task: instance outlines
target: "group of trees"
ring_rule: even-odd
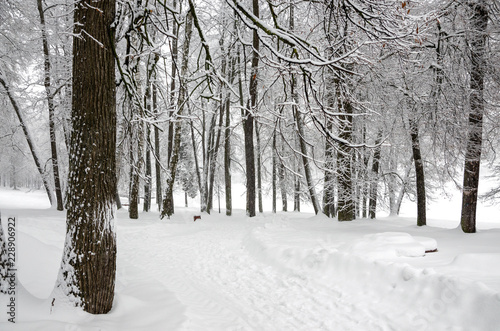
[[[2,106],[0,182],[13,184],[22,157],[34,160],[39,182],[59,211],[68,208],[68,233],[58,287],[90,313],[103,313],[111,309],[116,251],[113,222],[114,204],[121,206],[120,193],[128,193],[129,218],[138,218],[141,194],[145,213],[151,209],[154,195],[161,218],[174,214],[173,190],[180,189],[192,197],[199,195],[202,212],[210,212],[214,206],[214,194],[223,188],[227,216],[232,214],[231,188],[236,175],[246,184],[246,210],[249,217],[263,211],[263,196],[271,194],[274,213],[280,196],[281,210],[289,211],[288,200],[293,199],[293,210],[300,211],[301,203],[307,199],[316,211],[346,222],[359,217],[373,217],[382,202],[396,215],[405,196],[417,200],[419,225],[426,225],[426,197],[445,182],[453,181],[463,189],[462,227],[465,232],[474,232],[480,160],[486,155],[494,164],[498,123],[498,9],[495,2],[486,0],[417,2],[396,0],[246,1],[145,0],[105,1],[44,0],[16,2],[5,0],[0,3],[0,100]],[[89,265],[99,272],[89,273]]]

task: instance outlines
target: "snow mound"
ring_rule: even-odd
[[[480,273],[484,273],[488,274],[492,276],[500,277],[500,253],[468,253],[466,254],[461,254],[455,257],[449,266],[457,268],[468,270]]]
[[[290,241],[290,228],[272,225],[253,229],[244,242],[244,248],[256,258],[281,270],[285,273],[307,277],[308,281],[322,284],[327,288],[348,294],[351,300],[358,302],[357,309],[371,311],[370,302],[378,302],[377,311],[388,318],[393,326],[400,330],[485,330],[489,331],[500,330],[500,295],[479,282],[472,282],[452,276],[440,274],[431,268],[417,268],[404,263],[393,262],[395,257],[423,257],[426,251],[438,249],[435,239],[423,237],[414,237],[406,233],[392,232],[369,234],[350,243],[338,246],[327,240],[321,240],[326,236],[318,236],[318,240],[309,240],[308,244]],[[500,263],[500,254],[476,259],[476,253],[458,257],[453,263],[458,266],[476,260],[474,266],[485,267],[495,258]]]
[[[432,251],[437,249],[437,243],[433,238],[419,237],[414,237],[407,233],[399,232],[386,232],[384,233],[368,234],[350,244],[345,247],[345,251],[353,255],[366,257],[366,258],[375,260],[382,259],[390,259],[396,257],[421,257],[425,255],[426,251]]]

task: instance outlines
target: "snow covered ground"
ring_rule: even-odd
[[[0,207],[4,229],[9,215],[17,218],[18,279],[16,305],[16,325],[7,322],[7,296],[0,297],[0,330],[282,330],[481,330],[500,331],[500,224],[483,219],[476,234],[463,235],[456,220],[429,220],[430,227],[417,228],[413,217],[385,218],[342,223],[308,213],[266,213],[248,219],[240,209],[231,218],[221,214],[203,215],[201,220],[193,222],[193,215],[199,214],[196,208],[179,208],[171,220],[158,220],[158,213],[142,213],[139,220],[129,220],[125,211],[118,211],[118,251],[116,293],[113,311],[106,315],[94,316],[72,308],[53,304],[51,295],[60,263],[65,234],[65,214],[49,208],[43,192],[27,192],[0,189]],[[425,253],[436,248],[437,252]],[[447,214],[457,213],[450,209]]]

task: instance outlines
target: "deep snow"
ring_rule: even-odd
[[[455,221],[429,220],[430,226],[418,228],[411,217],[385,218],[342,223],[308,213],[266,213],[248,219],[240,209],[231,218],[215,212],[193,223],[193,215],[198,215],[197,208],[179,208],[170,220],[159,220],[157,213],[141,213],[139,220],[129,220],[125,211],[119,211],[117,219],[118,253],[115,303],[112,311],[106,315],[94,316],[58,303],[53,306],[51,294],[59,268],[65,236],[65,214],[49,208],[43,193],[0,189],[0,207],[4,229],[8,216],[17,216],[18,287],[16,325],[7,322],[7,296],[0,296],[0,330],[341,330],[500,330],[500,223],[480,222],[477,234],[463,234]],[[436,248],[437,252],[425,253]]]

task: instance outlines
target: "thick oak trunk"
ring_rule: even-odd
[[[75,34],[82,38],[74,38],[73,49],[74,58],[73,67],[72,131],[69,165],[67,232],[60,272],[58,277],[57,286],[75,304],[90,313],[97,314],[107,313],[111,310],[114,296],[116,261],[116,239],[114,222],[116,181],[115,153],[116,147],[115,68],[112,50],[114,46],[114,33],[109,26],[114,22],[115,0],[92,2],[92,6],[82,1],[75,5]]]

